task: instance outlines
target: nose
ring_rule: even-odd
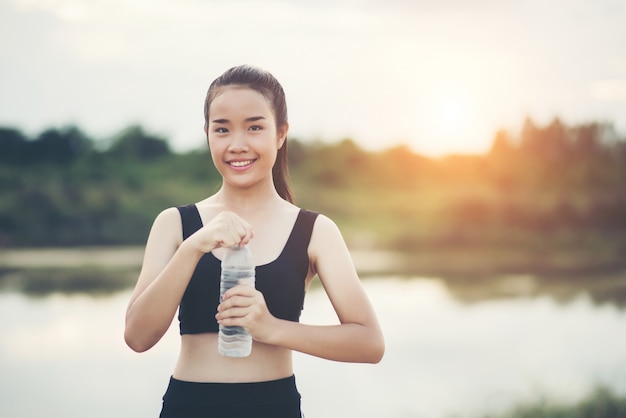
[[[235,132],[231,137],[231,141],[228,149],[230,152],[234,152],[239,153],[248,151],[248,142],[245,133],[239,132]]]

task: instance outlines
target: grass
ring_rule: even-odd
[[[626,397],[617,395],[609,388],[605,386],[599,386],[587,397],[578,403],[570,404],[561,404],[542,399],[532,403],[518,405],[503,414],[485,416],[484,418],[611,418],[626,417]]]
[[[138,271],[133,268],[115,268],[117,269],[92,267],[73,267],[0,269],[0,287],[21,292],[33,296],[43,296],[56,292],[70,294],[82,293],[93,295],[106,295],[132,287],[137,277]]]

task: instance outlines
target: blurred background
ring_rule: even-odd
[[[220,185],[203,137],[203,100],[209,83],[229,67],[248,62],[269,69],[286,88],[290,119],[289,154],[291,175],[298,205],[328,215],[339,224],[386,333],[387,353],[378,366],[339,364],[296,354],[296,371],[306,417],[626,417],[626,129],[626,3],[617,0],[529,1],[286,1],[0,0],[0,315],[1,417],[155,417],[177,354],[177,322],[155,349],[136,355],[123,343],[124,312],[141,264],[143,246],[154,217],[166,207],[198,201],[217,190]],[[320,285],[308,291],[302,322],[332,323],[337,321]]]

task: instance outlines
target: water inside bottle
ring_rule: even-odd
[[[245,357],[250,355],[252,339],[248,332],[243,327],[233,326],[229,327],[220,325],[219,329],[218,350],[220,354],[231,357]],[[223,269],[220,289],[220,303],[225,292],[236,285],[244,285],[254,287],[255,279],[255,270],[245,270]]]

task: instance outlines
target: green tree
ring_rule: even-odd
[[[0,128],[0,163],[15,164],[19,164],[23,162],[27,151],[26,148],[27,147],[26,138],[20,130],[12,128]]]
[[[170,156],[171,152],[167,141],[163,138],[158,136],[147,134],[140,125],[134,125],[125,129],[116,135],[108,152],[108,156],[123,160],[144,161],[149,161],[158,159],[164,157]]]
[[[59,129],[54,128],[43,131],[35,140],[28,143],[28,157],[30,163],[49,162],[59,164],[67,164],[75,161],[92,150],[93,145],[92,141],[75,126],[69,126]]]

